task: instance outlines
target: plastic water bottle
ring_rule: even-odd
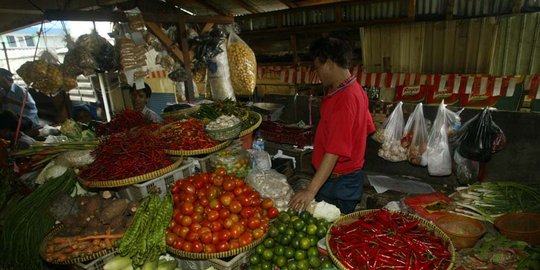
[[[260,133],[257,133],[252,144],[252,149],[256,151],[264,151],[265,147],[265,143],[263,138],[260,135]]]

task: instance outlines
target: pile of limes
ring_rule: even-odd
[[[249,269],[256,270],[276,269],[285,270],[331,269],[335,267],[329,257],[320,255],[317,246],[317,242],[321,239],[326,236],[327,231],[330,224],[326,220],[314,218],[309,212],[305,211],[300,213],[290,210],[279,213],[279,217],[270,224],[268,231],[268,236],[262,243],[255,247],[254,251],[249,258]]]

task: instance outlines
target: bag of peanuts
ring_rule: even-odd
[[[399,102],[394,109],[384,127],[382,143],[381,147],[378,152],[378,155],[382,158],[386,160],[394,162],[398,162],[403,161],[407,159],[406,152],[406,148],[402,147],[400,140],[402,137],[403,132],[404,120],[402,108],[402,102]]]
[[[447,109],[443,101],[439,106],[437,114],[430,134],[429,134],[427,154],[428,160],[428,173],[433,176],[444,176],[452,174],[452,159],[449,146],[447,132],[449,124],[447,121],[448,117],[447,112],[453,113]]]
[[[427,157],[423,155],[427,151],[428,136],[427,127],[423,112],[423,107],[422,102],[416,105],[414,112],[409,116],[409,117],[404,129],[403,136],[401,140],[401,145],[405,148],[407,148],[407,160],[414,165],[427,166]]]
[[[227,47],[227,54],[230,68],[231,82],[232,86],[236,95],[252,95],[256,85],[256,79],[257,65],[255,55],[251,48],[232,30],[230,29]]]

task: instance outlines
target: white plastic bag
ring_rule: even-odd
[[[393,162],[397,162],[406,160],[406,149],[401,146],[400,140],[403,134],[404,119],[403,115],[402,106],[403,102],[399,102],[394,109],[392,113],[389,118],[384,130],[383,142],[377,154],[382,158]]]
[[[447,121],[452,118],[447,116],[447,112],[452,112],[447,109],[445,104],[441,101],[434,123],[431,133],[429,137],[427,154],[428,160],[428,173],[433,176],[444,176],[452,174],[452,160],[449,147],[447,134],[448,126]]]
[[[250,184],[252,187],[260,193],[262,197],[266,197],[270,198],[274,201],[274,205],[281,211],[287,210],[290,199],[294,193],[292,188],[287,181],[286,176],[272,169],[266,170],[252,169],[246,178],[246,183]]]
[[[227,99],[236,100],[232,86],[230,78],[230,73],[227,54],[225,42],[220,45],[222,52],[216,55],[213,59],[216,65],[216,69],[213,73],[211,69],[208,70],[207,78],[211,88],[212,98],[214,100],[223,100]]]

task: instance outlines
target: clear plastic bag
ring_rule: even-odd
[[[474,183],[478,180],[479,172],[479,162],[464,158],[460,155],[458,151],[454,151],[454,168],[457,181],[461,185],[466,185]]]
[[[415,109],[409,118],[403,132],[403,136],[401,142],[402,147],[407,148],[407,159],[411,164],[423,166],[427,166],[427,157],[423,154],[427,151],[428,136],[427,127],[423,112],[423,107],[422,102],[416,105]]]
[[[437,115],[434,122],[433,127],[429,136],[427,153],[428,161],[428,173],[433,176],[444,176],[452,174],[452,160],[449,146],[447,133],[448,131],[448,126],[453,124],[446,121],[451,120],[447,115],[447,113],[454,113],[447,109],[445,104],[442,101],[438,109]]]
[[[254,52],[252,50],[233,30],[230,30],[227,46],[227,55],[230,66],[235,68],[230,69],[231,82],[235,95],[252,95],[256,85],[256,80],[257,64]]]
[[[461,135],[459,137],[459,143],[457,150],[461,156],[465,157],[465,158],[482,162],[486,162],[490,160],[493,153],[497,152],[503,149],[506,144],[506,138],[503,132],[497,124],[492,120],[492,116],[488,107],[486,107],[482,112],[478,114],[470,120],[463,126]]]
[[[235,145],[226,149],[222,150],[211,156],[210,160],[214,168],[224,168],[228,174],[233,175],[240,178],[245,178],[248,174],[249,169],[251,162],[248,152],[240,147]]]
[[[272,169],[268,170],[252,169],[246,178],[246,183],[250,184],[252,187],[260,193],[262,197],[266,197],[271,198],[274,202],[275,206],[281,211],[287,210],[290,199],[294,193],[292,188],[287,181],[286,176]]]
[[[399,102],[394,109],[388,120],[387,124],[384,128],[383,142],[380,149],[379,148],[378,154],[380,157],[389,161],[396,162],[403,161],[407,159],[406,153],[406,149],[402,147],[400,141],[402,137],[403,133],[404,118],[402,108],[402,102]]]
[[[227,99],[236,100],[232,86],[230,77],[230,73],[226,48],[225,42],[220,45],[222,52],[216,55],[213,59],[213,63],[215,63],[215,68],[209,68],[208,77],[208,83],[210,84],[212,95],[212,100],[223,100]]]

